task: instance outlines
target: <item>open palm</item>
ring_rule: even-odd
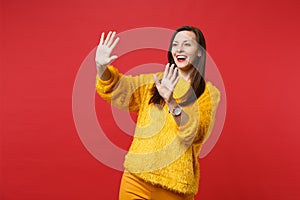
[[[178,72],[178,70],[173,63],[170,67],[169,63],[166,66],[161,83],[158,79],[156,75],[154,75],[154,79],[156,87],[160,95],[166,102],[170,102],[172,100],[173,96],[173,92],[176,85],[179,79]]]
[[[95,59],[97,67],[107,66],[108,65],[114,61],[117,57],[116,55],[111,56],[111,54],[113,50],[117,44],[119,40],[119,38],[114,39],[116,32],[112,32],[110,31],[107,36],[105,40],[104,39],[104,33],[101,34],[100,42],[98,46],[96,51],[96,55]]]

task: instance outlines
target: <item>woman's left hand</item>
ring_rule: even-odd
[[[165,101],[165,102],[169,104],[170,102],[174,101],[173,94],[174,89],[179,79],[178,70],[173,63],[171,66],[170,66],[169,62],[166,66],[161,83],[158,79],[156,75],[154,75],[153,74],[156,87],[160,95]]]

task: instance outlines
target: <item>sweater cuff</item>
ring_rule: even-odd
[[[111,73],[111,77],[107,80],[104,80],[100,79],[99,75],[97,73],[96,78],[96,88],[99,93],[107,93],[112,91],[114,86],[115,86],[118,81],[119,81],[120,75],[118,71],[115,67],[111,66],[108,66],[107,68],[110,72]]]

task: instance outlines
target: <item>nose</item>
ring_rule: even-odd
[[[175,50],[179,53],[183,51],[182,45],[178,45],[177,49]]]

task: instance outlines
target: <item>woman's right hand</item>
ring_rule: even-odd
[[[113,50],[117,44],[119,40],[119,38],[114,39],[116,32],[114,32],[110,31],[104,41],[104,31],[101,35],[100,42],[97,48],[96,53],[95,61],[96,63],[98,74],[102,74],[105,70],[108,65],[114,61],[117,57],[116,55],[111,56],[111,54]]]

